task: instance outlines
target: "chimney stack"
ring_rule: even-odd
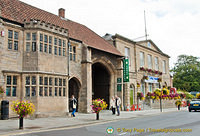
[[[59,10],[59,17],[65,18],[65,9],[61,8]]]

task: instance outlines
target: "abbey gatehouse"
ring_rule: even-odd
[[[58,10],[58,16],[33,6],[29,5],[18,0],[0,0],[0,7],[0,85],[7,91],[0,99],[5,99],[11,102],[15,100],[28,100],[34,103],[36,107],[35,117],[46,116],[60,116],[70,112],[69,103],[69,98],[73,95],[78,99],[78,112],[82,112],[87,113],[91,112],[91,100],[97,98],[103,98],[109,104],[111,97],[117,94],[122,100],[122,110],[125,105],[136,102],[136,95],[137,91],[141,91],[145,94],[160,86],[173,86],[169,72],[169,56],[162,52],[151,40],[145,41],[135,42],[118,34],[114,35],[107,34],[103,37],[101,37],[84,25],[78,23],[68,19],[65,16],[65,9],[62,8]],[[126,58],[129,62],[129,81],[124,81],[123,74],[123,62]]]

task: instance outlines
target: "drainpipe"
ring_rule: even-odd
[[[68,32],[67,41],[68,39],[67,47],[67,51],[68,65],[68,75],[67,73],[68,77],[68,81],[69,80],[70,74],[70,69],[69,71],[70,67],[70,58],[69,54],[70,42],[69,34]]]

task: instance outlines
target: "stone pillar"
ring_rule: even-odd
[[[85,113],[90,113],[91,111],[91,106],[90,106],[92,103],[92,71],[91,54],[91,48],[86,47],[88,46],[83,45],[82,56],[82,86],[80,90],[80,102],[79,100],[80,104],[79,103],[80,107],[79,111]]]
[[[124,83],[123,97],[124,101],[123,99],[124,102],[123,105],[125,109],[127,105],[130,105],[130,92],[129,83]]]

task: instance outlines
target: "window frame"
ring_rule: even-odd
[[[145,60],[144,57],[145,59],[144,55],[145,57],[144,52],[140,51],[140,67],[144,67],[145,65]]]
[[[7,39],[8,43],[7,42],[8,47],[7,45],[8,50],[18,51],[19,49],[19,36],[20,32],[12,29],[8,29],[7,33],[8,35]],[[13,33],[8,33],[11,32]],[[17,38],[16,36],[17,33]]]
[[[7,96],[5,97],[17,97],[17,93],[18,85],[19,76],[17,75],[13,75],[9,74],[5,76],[6,78],[6,83],[5,84],[6,88],[5,92],[6,91],[5,95]],[[7,88],[10,88],[9,95],[7,95]],[[10,84],[8,84],[8,77],[10,77]],[[14,82],[14,76],[16,78],[16,82]],[[13,95],[14,93],[13,94],[14,89],[15,87],[15,95]]]

